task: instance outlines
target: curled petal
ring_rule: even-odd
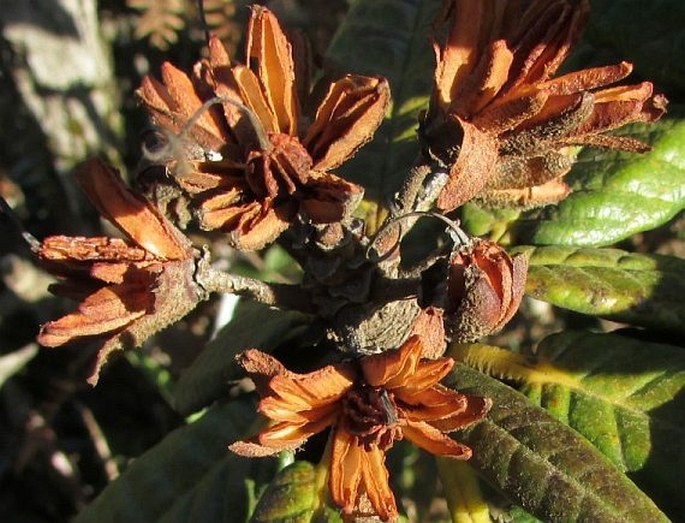
[[[275,16],[269,10],[254,4],[248,27],[246,49],[246,55],[250,61],[250,65],[258,80],[271,112],[277,122],[277,131],[292,135],[297,134],[298,111],[295,81],[295,68],[290,44],[287,40]]]
[[[296,450],[297,446],[290,448],[278,448],[265,446],[253,440],[248,440],[244,441],[238,441],[228,446],[228,449],[238,455],[251,458],[272,456],[284,450]]]
[[[37,254],[43,260],[64,262],[68,261],[91,262],[95,261],[106,262],[126,261],[133,262],[153,261],[157,258],[148,251],[139,247],[131,246],[121,239],[105,237],[79,237],[55,236],[45,238],[38,249]]]
[[[366,357],[361,360],[363,375],[366,383],[374,387],[382,386],[388,388],[399,387],[405,384],[407,379],[415,373],[423,350],[421,339],[417,336],[412,336],[404,343],[400,349]]]
[[[474,423],[483,419],[492,407],[492,400],[489,398],[485,398],[463,394],[453,391],[466,399],[464,408],[457,410],[451,415],[440,419],[428,420],[431,425],[443,432],[449,432],[469,426]]]
[[[144,315],[151,309],[154,300],[147,285],[139,283],[126,283],[119,285],[102,288],[89,296],[81,303],[76,311],[63,317],[58,320],[47,323],[41,329],[38,340],[42,345],[52,347],[59,346],[80,338],[105,334],[122,329]]]
[[[311,421],[304,420],[299,422],[281,422],[260,433],[257,438],[260,444],[267,447],[279,448],[283,450],[296,448],[300,446],[308,439],[333,424],[337,416],[337,412],[331,409],[327,414],[319,418],[314,417]]]
[[[448,182],[439,195],[437,202],[438,208],[444,211],[449,211],[455,209],[472,198],[484,188],[490,177],[494,175],[496,171],[495,167],[497,162],[497,144],[492,135],[482,132],[476,127],[467,122],[461,122],[464,132],[460,153],[456,161],[451,167]]]
[[[333,83],[317,110],[314,122],[309,128],[303,142],[309,151],[314,161],[314,169],[321,171],[328,170],[336,167],[352,156],[363,145],[369,141],[381,123],[390,100],[390,93],[388,83],[384,78],[349,75]]]
[[[89,161],[76,172],[77,179],[91,201],[102,215],[114,224],[132,240],[160,259],[179,260],[190,257],[191,247],[189,241],[165,218],[150,204],[125,186],[116,170],[97,158]]]
[[[343,513],[350,515],[357,514],[362,511],[360,505],[365,496],[368,500],[376,513],[382,520],[386,521],[397,516],[397,509],[392,491],[390,490],[388,473],[384,463],[385,457],[384,452],[374,445],[368,451],[358,445],[355,438],[342,428],[338,428],[334,434],[331,455],[329,482],[329,491],[334,502],[342,508]]]
[[[351,214],[357,206],[363,195],[363,189],[359,186],[329,173],[310,171],[308,183],[303,187],[300,203],[302,209],[313,223],[334,223],[342,220]]]
[[[442,432],[426,422],[421,422],[407,421],[406,425],[402,429],[404,436],[414,444],[432,454],[440,456],[445,456],[465,460],[470,458],[472,454],[472,450],[467,446],[457,442]]]
[[[318,407],[337,400],[350,389],[356,377],[352,368],[348,365],[329,365],[308,374],[297,374],[291,373],[287,375],[280,374],[273,377],[269,384],[271,390],[286,402],[291,403],[296,410],[304,410]]]

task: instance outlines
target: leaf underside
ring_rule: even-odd
[[[456,433],[456,438],[472,447],[474,452],[470,462],[492,483],[525,509],[545,521],[640,522],[668,521],[664,514],[624,475],[620,472],[585,439],[538,407],[532,405],[524,396],[496,380],[459,364],[451,376],[448,385],[463,392],[492,398],[494,405],[486,419],[470,428]]]

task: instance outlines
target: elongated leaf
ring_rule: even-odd
[[[585,439],[538,407],[531,405],[524,396],[496,380],[459,364],[451,375],[448,385],[463,392],[492,398],[494,406],[486,419],[470,428],[456,433],[456,438],[472,447],[474,452],[470,464],[478,469],[485,477],[528,511],[545,521],[632,522],[663,522],[668,520],[658,509],[626,476],[621,473]]]
[[[461,226],[471,235],[482,237],[495,242],[501,245],[506,246],[511,244],[511,236],[510,231],[515,221],[521,216],[521,211],[514,209],[509,209],[505,208],[499,209],[484,208],[472,203],[468,203],[460,208],[461,220]]]
[[[547,409],[554,417],[576,429],[589,440],[621,470],[631,472],[637,483],[674,516],[685,511],[681,480],[685,465],[685,355],[681,348],[628,338],[620,335],[568,332],[549,337],[540,344],[537,353],[538,360],[527,378],[523,391],[531,400]]]
[[[398,190],[402,181],[407,174],[419,150],[415,132],[418,126],[416,116],[419,110],[426,106],[432,83],[435,62],[429,39],[429,30],[441,0],[355,0],[327,53],[327,60],[339,71],[384,76],[389,80],[393,99],[392,107],[373,141],[362,149],[353,160],[345,164],[340,174],[366,187],[366,197],[382,204],[386,197]]]
[[[235,313],[234,317],[206,347],[189,368],[184,371],[174,390],[175,408],[183,414],[187,415],[200,409],[226,394],[229,381],[241,378],[244,374],[235,361],[235,357],[238,353],[250,348],[256,348],[268,352],[287,339],[289,334],[307,321],[302,315],[295,313],[283,312],[255,302],[240,303]]]
[[[76,519],[76,523],[120,523],[151,523],[163,519],[167,521],[224,521],[237,522],[244,521],[248,514],[249,489],[245,481],[266,475],[275,468],[275,461],[267,459],[251,460],[228,454],[227,445],[242,436],[255,414],[255,404],[249,401],[237,401],[212,409],[195,422],[172,432],[161,442],[136,460],[123,475],[108,486]],[[199,519],[183,519],[183,515],[198,515]],[[212,519],[221,515],[230,517],[222,519]]]
[[[626,133],[652,144],[653,150],[645,155],[604,151],[588,148],[581,152],[567,180],[573,186],[573,193],[559,204],[528,213],[512,226],[511,233],[515,244],[595,246],[609,245],[638,232],[654,228],[665,223],[685,208],[685,121],[668,119],[649,126],[644,124],[632,125]]]
[[[669,256],[634,254],[622,250],[563,247],[516,248],[514,252],[529,252],[530,264],[526,288],[526,292],[534,297],[571,310],[619,321],[681,333],[685,332],[685,279],[685,260]]]

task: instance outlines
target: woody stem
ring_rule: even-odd
[[[249,298],[262,303],[282,309],[295,310],[309,313],[314,312],[310,297],[300,286],[296,285],[269,283],[247,277],[227,273],[213,268],[207,264],[200,263],[195,278],[198,284],[202,286],[207,292],[230,293]]]

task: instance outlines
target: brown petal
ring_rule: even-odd
[[[356,377],[355,373],[350,366],[341,364],[337,366],[329,365],[311,373],[305,374],[275,375],[269,383],[269,387],[287,403],[292,404],[296,410],[311,409],[336,401],[352,386]]]
[[[450,358],[440,358],[433,360],[422,360],[415,371],[409,377],[398,377],[390,381],[386,384],[386,388],[395,390],[394,382],[405,383],[399,386],[398,390],[404,395],[412,395],[432,387],[449,373],[455,362]]]
[[[472,451],[469,447],[454,440],[429,424],[425,422],[418,422],[408,421],[402,429],[404,436],[417,446],[434,455],[451,457],[458,459],[468,459],[472,456]]]
[[[37,254],[42,260],[57,261],[127,261],[134,262],[155,260],[154,256],[144,249],[129,245],[121,239],[105,237],[79,237],[56,236],[45,238],[38,249]]]
[[[131,284],[126,283],[119,285],[102,288],[89,296],[81,303],[76,311],[61,318],[43,325],[37,341],[45,346],[54,347],[59,346],[80,338],[105,334],[125,327],[144,315],[151,309],[154,299],[148,287],[139,283]]]
[[[242,65],[238,65],[233,68],[233,74],[242,99],[245,105],[252,110],[261,124],[264,132],[279,132],[279,124],[276,116],[269,107],[268,102],[263,93],[257,77],[253,71],[247,67]],[[238,137],[244,140],[246,137]]]
[[[421,355],[423,351],[423,346],[421,340],[418,336],[413,336],[406,340],[404,344],[398,350],[392,351],[387,351],[380,354],[368,356],[361,359],[362,372],[366,383],[374,387],[385,386],[390,383],[393,383],[393,387],[398,387],[403,385],[405,380],[413,374],[418,366]]]
[[[525,84],[532,85],[550,78],[556,71],[568,55],[571,48],[578,40],[588,17],[589,5],[588,0],[580,0],[570,3],[565,0],[535,0],[528,8],[520,22],[521,34],[515,37],[516,45],[514,49],[515,59],[511,69],[514,74],[504,90]]]
[[[244,441],[238,441],[228,446],[228,449],[238,455],[251,458],[264,457],[272,456],[286,450],[294,451],[298,447],[287,448],[269,447],[262,445],[255,441],[251,440]]]
[[[198,286],[194,280],[196,267],[193,259],[165,262],[161,272],[149,276],[154,278],[154,288],[147,291],[146,297],[153,300],[152,310],[148,310],[146,314],[139,318],[129,325],[125,329],[103,343],[97,355],[94,369],[88,381],[92,386],[97,383],[101,369],[113,352],[139,347],[151,336],[169,325],[176,323],[194,309],[199,302],[207,298],[204,290]],[[150,272],[146,269],[145,271],[137,271],[133,274]]]
[[[464,131],[464,135],[459,156],[450,170],[448,181],[437,199],[437,207],[443,211],[450,211],[457,208],[471,199],[484,187],[490,177],[494,175],[498,152],[498,144],[496,138],[465,121],[460,121]]]
[[[188,119],[198,114],[196,126],[212,136],[216,138],[216,144],[221,144],[224,140],[224,133],[222,129],[221,121],[215,116],[215,110],[211,108],[203,112],[198,113],[205,101],[198,96],[191,80],[185,73],[168,62],[162,64],[161,71],[163,82],[169,94],[176,104],[177,110]]]
[[[362,479],[361,462],[363,450],[356,445],[355,438],[341,427],[337,426],[335,430],[331,450],[329,478],[328,482],[330,495],[336,505],[340,507],[344,513],[351,514],[354,510],[358,496],[359,488]]]
[[[443,309],[431,306],[421,310],[419,314],[415,319],[409,336],[415,335],[420,336],[423,342],[423,352],[422,357],[433,359],[439,358],[445,351],[446,347],[446,336],[444,326]]]
[[[437,105],[446,107],[453,101],[455,92],[472,71],[478,62],[480,50],[481,29],[487,22],[488,3],[481,0],[451,0],[444,2],[442,10],[437,19],[435,25],[449,24],[449,31],[445,45],[434,43],[437,65],[435,76],[435,91]]]
[[[442,432],[449,432],[466,427],[482,419],[488,413],[492,406],[492,400],[489,398],[484,398],[476,396],[466,395],[457,392],[457,394],[466,398],[465,408],[448,417],[437,420],[430,421],[430,424]]]
[[[290,217],[293,213],[292,204],[284,204],[278,208],[274,209],[272,200],[256,201],[244,204],[236,204],[234,195],[218,195],[207,200],[201,205],[199,218],[202,229],[207,230],[215,230],[219,229],[230,233],[236,248],[243,250],[258,250],[276,239],[290,225]]]
[[[298,116],[299,111],[295,85],[294,66],[291,47],[276,18],[269,10],[254,4],[247,32],[246,54],[249,60],[250,66],[256,75],[269,106],[278,123],[277,131],[295,136],[297,132]]]
[[[627,62],[622,62],[615,65],[590,68],[570,73],[560,76],[539,84],[539,87],[549,91],[552,95],[567,95],[577,93],[594,89],[615,83],[626,77],[632,72],[633,66]]]
[[[349,217],[356,208],[363,195],[363,188],[329,173],[310,171],[309,180],[302,189],[300,199],[301,208],[311,221],[318,224],[339,222]]]
[[[335,422],[335,420],[338,414],[336,410],[331,409],[326,416],[316,418],[310,421],[303,421],[298,423],[286,422],[279,423],[260,433],[257,438],[259,443],[264,446],[283,449],[291,449],[299,447],[312,436],[322,431]]]
[[[165,218],[150,204],[125,186],[116,170],[97,158],[89,161],[77,171],[76,177],[81,186],[100,213],[116,226],[132,240],[160,259],[179,260],[191,256],[191,246],[189,241]]]
[[[387,521],[396,518],[398,513],[393,493],[389,485],[389,475],[385,465],[385,453],[376,446],[372,446],[370,449],[362,453],[361,465],[362,481],[363,488],[375,512],[383,521]]]
[[[324,171],[337,167],[352,156],[359,148],[370,140],[382,121],[390,100],[389,84],[384,78],[348,75],[330,85],[326,95],[317,110],[314,122],[309,128],[303,142],[312,156],[315,170]]]

